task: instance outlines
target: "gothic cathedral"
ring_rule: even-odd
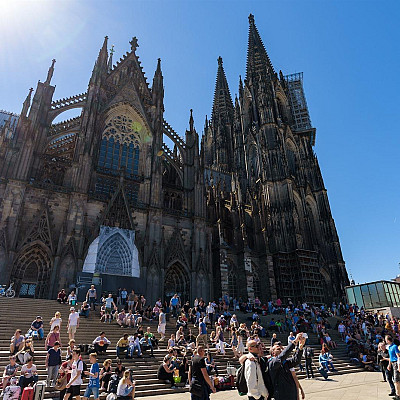
[[[52,99],[55,89],[51,82],[55,64],[54,59],[45,81],[39,82],[33,96],[30,89],[19,116],[12,114],[4,121],[0,133],[0,284],[13,283],[18,295],[52,299],[60,288],[84,288],[93,281],[103,290],[113,291],[122,286],[144,294],[149,302],[178,293],[184,301],[202,297],[207,301],[225,295],[245,299],[258,297],[263,301],[274,299],[301,301],[320,304],[342,299],[348,279],[333,218],[316,155],[313,150],[316,130],[312,128],[302,85],[302,74],[285,75],[275,72],[254,22],[254,17],[250,14],[246,78],[239,80],[239,97],[232,101],[221,57],[219,59],[211,118],[206,120],[201,140],[195,128],[192,113],[183,139],[164,118],[164,88],[160,59],[150,87],[137,54],[137,38],[130,40],[131,50],[114,65],[106,37],[95,64],[86,92],[59,100]],[[75,107],[82,110],[78,117],[55,123],[56,116]]]

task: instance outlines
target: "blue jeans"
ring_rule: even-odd
[[[125,357],[128,353],[129,347],[123,347],[117,346],[116,349],[117,358],[120,358],[121,351],[123,353],[125,353]]]
[[[84,396],[85,398],[89,398],[92,393],[94,398],[95,399],[99,399],[99,387],[89,386],[87,386]]]
[[[44,337],[44,332],[43,328],[40,328],[36,331],[35,331],[31,329],[29,330],[28,335],[32,336],[33,333],[36,332],[38,333],[40,339],[43,339]]]
[[[131,358],[132,358],[135,351],[136,349],[137,351],[138,356],[141,356],[141,349],[140,345],[138,345],[134,344],[136,345],[131,345],[129,348],[129,349],[128,353]]]
[[[334,367],[332,362],[330,361],[321,361],[321,363],[322,367],[328,371],[329,371],[329,367],[330,365],[332,372],[334,369]]]

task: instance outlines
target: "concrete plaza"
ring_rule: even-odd
[[[334,376],[330,379],[326,381],[322,378],[317,378],[313,380],[300,380],[306,395],[305,400],[376,400],[391,399],[388,395],[390,389],[387,383],[381,382],[382,378],[381,373],[375,372],[362,372],[358,373],[348,374]],[[247,400],[247,396],[239,396],[236,390],[232,390],[217,393],[210,396],[210,400]],[[190,400],[190,393],[177,393],[157,397],[157,400]],[[141,397],[142,400],[147,398]]]

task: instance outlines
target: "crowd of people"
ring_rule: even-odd
[[[387,316],[369,314],[351,305],[334,303],[328,308],[293,303],[290,299],[284,305],[280,299],[263,304],[257,297],[253,300],[232,299],[225,295],[217,301],[206,302],[197,297],[192,304],[182,301],[176,293],[169,301],[157,300],[154,305],[148,305],[145,296],[121,288],[114,294],[104,294],[99,298],[93,284],[79,307],[75,290],[68,294],[62,289],[57,297],[57,302],[70,305],[70,312],[66,324],[69,338],[65,357],[62,356],[60,331],[63,321],[58,311],[49,322],[49,331],[46,336],[42,316],[35,317],[25,336],[18,328],[10,342],[10,360],[3,373],[2,388],[18,387],[22,390],[38,381],[38,372],[34,360],[35,354],[34,341],[43,341],[46,351],[47,385],[60,391],[60,399],[67,399],[79,396],[83,378],[89,378],[84,398],[92,396],[97,400],[102,390],[127,400],[135,396],[135,380],[131,371],[122,364],[124,359],[140,358],[146,355],[154,358],[154,352],[163,341],[166,345],[164,357],[157,371],[158,380],[169,383],[173,387],[190,385],[193,400],[207,399],[223,379],[212,354],[226,354],[227,348],[232,349],[233,357],[242,367],[243,373],[238,375],[236,384],[239,390],[241,376],[243,389],[250,399],[297,400],[304,397],[304,392],[296,376],[295,367],[305,370],[308,380],[315,377],[314,353],[315,349],[307,344],[308,333],[316,333],[321,346],[318,357],[318,369],[326,379],[328,372],[336,372],[332,352],[337,346],[330,333],[336,328],[345,344],[351,361],[370,371],[381,370],[383,379],[388,382],[393,396],[400,396],[400,374],[398,370],[399,332],[397,319]],[[75,339],[81,318],[87,318],[96,311],[97,305],[99,319],[105,324],[116,324],[126,331],[115,344],[106,337],[106,328],[85,347],[76,343]],[[176,325],[176,332],[166,337],[167,320]],[[331,326],[328,319],[333,316],[341,318],[336,326]],[[85,364],[81,353],[89,353],[90,367]],[[237,315],[239,311],[246,312],[246,321],[239,321]],[[107,357],[111,347],[115,348],[116,360]],[[287,343],[283,343],[276,335],[287,333]],[[269,355],[263,339],[271,337]],[[101,367],[96,358],[100,355],[107,355]],[[270,315],[268,323],[262,324],[260,318],[265,315]],[[157,326],[155,333],[154,322]]]

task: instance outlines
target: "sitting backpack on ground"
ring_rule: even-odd
[[[112,393],[116,394],[117,392],[118,384],[120,379],[118,375],[117,374],[113,374],[110,378],[107,390],[108,393]]]

